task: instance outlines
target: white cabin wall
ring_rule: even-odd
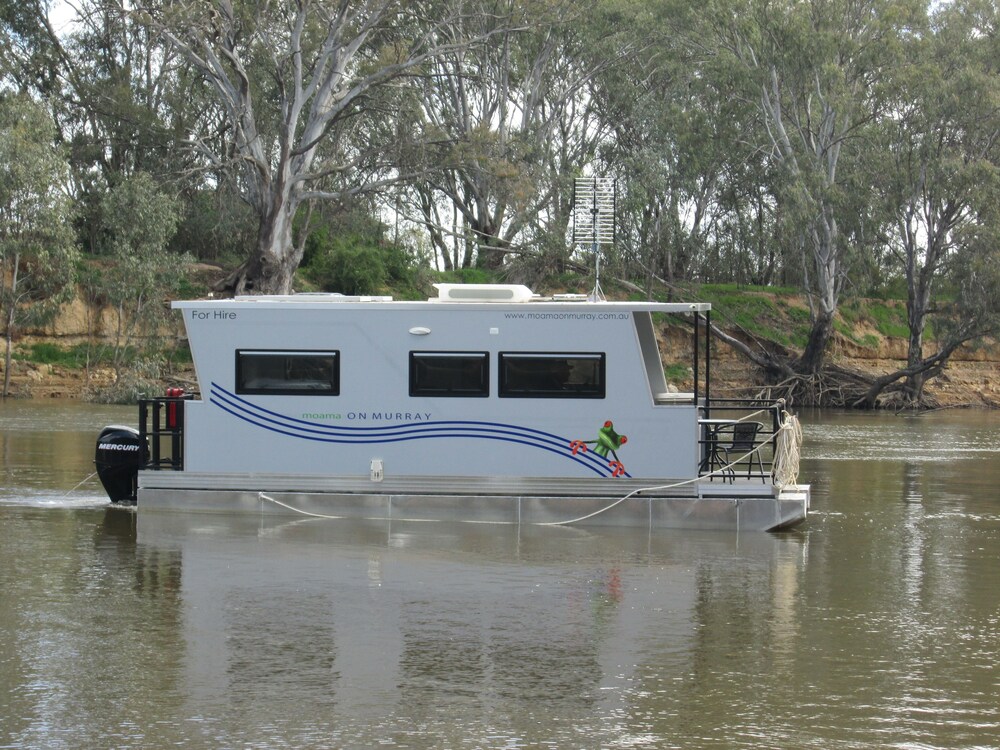
[[[183,309],[202,393],[202,401],[188,404],[185,455],[186,470],[204,472],[287,472],[368,476],[372,458],[381,459],[389,475],[599,476],[567,455],[570,440],[595,441],[606,420],[629,439],[617,452],[627,471],[634,477],[692,477],[697,465],[697,413],[692,405],[652,406],[650,373],[644,363],[639,336],[630,311],[551,305],[461,305],[332,303],[312,305],[221,302]],[[240,396],[242,400],[309,430],[346,430],[348,438],[319,434],[312,439],[288,435],[262,411],[250,420],[231,415],[212,401],[212,385],[235,393],[235,350],[240,349],[329,349],[341,351],[341,394],[337,396]],[[518,399],[497,397],[497,354],[502,351],[603,352],[607,353],[607,399]],[[409,351],[455,351],[489,351],[491,378],[489,398],[410,398],[408,394]],[[403,423],[413,425],[415,439],[359,443],[368,434]],[[493,432],[448,437],[456,422]],[[430,329],[426,336],[409,333],[415,327]],[[590,445],[588,460],[597,460]]]

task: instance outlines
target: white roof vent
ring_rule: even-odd
[[[526,302],[531,300],[534,296],[533,292],[527,287],[523,285],[505,284],[459,284],[440,283],[432,285],[438,290],[438,301],[459,302]]]

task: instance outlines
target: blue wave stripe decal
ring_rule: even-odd
[[[503,423],[454,420],[444,420],[373,427],[333,426],[292,417],[259,407],[212,382],[210,392],[210,402],[227,413],[257,427],[290,437],[320,442],[347,444],[368,444],[391,443],[423,439],[443,438],[484,439],[518,444],[541,449],[569,459],[601,476],[611,476],[612,470],[607,464],[607,459],[590,452],[573,454],[569,446],[570,440],[541,430]]]

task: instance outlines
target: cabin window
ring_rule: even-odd
[[[604,398],[606,393],[605,376],[605,353],[499,353],[499,397],[547,398]]]
[[[484,397],[489,395],[489,355],[485,352],[411,352],[409,367],[409,396],[459,397]]]
[[[237,350],[236,355],[236,391],[240,394],[314,395],[340,395],[339,351],[331,351]]]

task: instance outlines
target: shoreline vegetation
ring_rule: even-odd
[[[163,393],[167,387],[182,387],[191,392],[198,388],[179,318],[169,314],[154,335],[123,334],[129,327],[118,320],[116,310],[86,302],[77,294],[47,325],[25,330],[15,343],[10,376],[10,398],[61,398],[108,403],[134,403],[138,397]],[[707,285],[685,291],[686,298],[707,300],[713,303],[713,321],[724,333],[748,346],[797,351],[808,334],[809,317],[806,299],[790,290],[753,288],[730,285]],[[842,306],[828,350],[829,366],[852,377],[872,379],[905,367],[907,344],[905,304],[900,300],[854,299]],[[1000,347],[992,339],[954,351],[943,373],[927,382],[922,409],[959,408],[1000,408]],[[780,395],[757,366],[729,344],[713,338],[712,394],[720,396]],[[663,327],[660,336],[668,380],[682,390],[689,388],[690,331]],[[895,409],[890,399],[878,404],[879,408]]]
[[[886,0],[870,3],[732,2],[703,6],[668,2],[535,3],[271,2],[126,3],[87,0],[51,17],[49,3],[7,3],[0,25],[6,43],[0,61],[0,317],[5,333],[3,394],[37,395],[56,377],[84,377],[79,396],[124,403],[180,374],[180,336],[164,300],[316,290],[426,298],[432,280],[523,283],[537,291],[589,292],[602,273],[608,297],[708,301],[720,366],[734,352],[732,375],[713,369],[713,392],[781,397],[789,407],[913,410],[972,404],[993,407],[1000,318],[1000,77],[996,73],[1000,4],[964,0],[926,4]],[[52,319],[82,298],[87,325],[71,335],[50,331]],[[664,360],[672,383],[685,390],[684,336]]]

